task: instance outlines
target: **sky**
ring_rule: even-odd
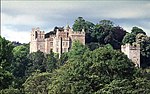
[[[120,26],[126,30],[127,32],[131,32],[132,27],[135,26],[142,28],[147,34],[149,37],[150,35],[150,1],[143,1],[135,0],[131,1],[127,0],[118,0],[114,1],[108,0],[100,0],[102,1],[96,0],[91,1],[89,0],[70,0],[72,1],[66,0],[53,0],[49,1],[45,0],[44,1],[40,0],[28,1],[30,0],[2,0],[1,3],[1,34],[3,38],[4,36],[7,40],[14,41],[18,41],[22,43],[29,43],[30,41],[30,33],[32,29],[33,28],[40,27],[41,30],[47,32],[51,31],[56,26],[66,26],[68,23],[72,28],[72,26],[74,22],[78,17],[82,17],[87,21],[93,22],[95,24],[104,19],[113,21],[115,24]]]

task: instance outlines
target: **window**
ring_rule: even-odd
[[[60,49],[56,48],[56,52],[58,52],[58,50]]]
[[[68,42],[66,42],[66,47],[68,44]]]
[[[36,30],[35,35],[35,40],[38,36],[38,34]]]
[[[53,46],[53,42],[50,42],[50,46],[52,47]]]
[[[63,46],[65,46],[65,42],[63,42]]]
[[[59,41],[56,41],[56,46],[59,46]]]
[[[64,52],[67,52],[67,48],[64,48]]]

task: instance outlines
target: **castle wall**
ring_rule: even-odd
[[[140,45],[136,45],[134,46],[130,46],[130,57],[129,58],[134,62],[136,66],[140,67]]]
[[[60,40],[59,38],[54,38],[53,43],[53,51],[54,53],[58,53],[60,49],[59,50],[60,43],[59,39]]]
[[[72,41],[78,40],[83,44],[85,45],[85,32],[72,32],[68,34],[70,35],[68,36],[70,36]]]
[[[37,50],[38,50],[45,53],[45,41],[38,41],[37,44]]]
[[[37,50],[37,42],[36,41],[32,41],[31,43],[30,41],[30,53],[38,51]]]
[[[127,45],[125,45],[121,47],[121,51],[127,55],[129,59],[133,60],[131,61],[136,65],[134,66],[140,67],[140,45],[136,44],[136,45],[125,44]]]
[[[125,44],[127,45],[122,45],[121,47],[121,51],[127,55],[129,58],[130,56],[129,52],[130,54],[130,48],[129,50],[130,44]]]
[[[53,50],[53,38],[46,38],[45,41],[45,53],[50,53],[51,50]]]
[[[63,40],[62,43],[62,52],[68,52],[70,47],[70,41],[68,40]]]

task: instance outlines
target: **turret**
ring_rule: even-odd
[[[31,35],[30,49],[30,53],[33,52],[35,52],[39,50],[43,52],[44,50],[43,51],[44,47],[43,45],[45,41],[45,38],[44,31],[40,31],[40,28],[38,27],[36,28],[32,28]]]
[[[31,37],[31,41],[40,40],[44,40],[44,31],[40,31],[40,28],[38,27],[36,28],[32,28]]]
[[[129,59],[133,60],[131,61],[136,65],[134,66],[140,67],[140,45],[139,44],[135,44],[129,45],[131,44],[125,44],[127,45],[122,45],[121,47],[121,51],[127,55]]]
[[[69,25],[66,25],[65,29],[64,27],[64,32],[69,32],[73,31],[70,27]]]

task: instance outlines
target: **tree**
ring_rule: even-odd
[[[127,33],[124,38],[123,40],[123,44],[129,43],[132,44],[132,43],[137,41],[136,35],[137,36],[139,34],[147,35],[146,34],[142,29],[141,29],[137,27],[133,27],[131,31],[131,33]]]
[[[148,40],[148,36],[141,33],[140,33],[136,35],[136,42],[139,43],[143,42],[147,40]]]
[[[51,82],[51,73],[44,72],[42,73],[36,73],[32,75],[28,78],[27,79],[24,84],[23,83],[24,89],[26,94],[48,94],[48,86]]]
[[[84,19],[82,18],[84,17],[78,17],[75,21],[75,23],[73,25],[73,30],[76,31],[83,31],[81,30],[86,28],[86,23]]]
[[[134,83],[134,88],[133,93],[136,94],[141,94],[139,93],[148,94],[150,91],[150,80],[146,80],[148,79],[144,77],[137,77],[139,78],[135,78],[132,82],[133,85]]]
[[[26,75],[29,76],[34,72],[38,71],[42,72],[46,72],[46,64],[45,60],[46,60],[44,53],[40,51],[35,52],[31,53],[27,56],[29,60],[28,67],[26,71]]]
[[[147,36],[142,34],[138,34],[137,37],[137,43],[139,43],[141,48],[141,65],[144,69],[144,67],[149,67],[150,65],[150,37]]]
[[[18,89],[16,89],[11,87],[6,89],[0,90],[0,94],[24,94]]]
[[[83,29],[85,30],[86,34],[85,40],[87,45],[91,48],[92,48],[91,50],[93,50],[94,47],[95,49],[99,45],[111,44],[112,45],[114,49],[120,49],[121,47],[122,41],[126,33],[126,31],[122,28],[119,26],[114,26],[114,23],[112,21],[108,20],[104,20],[98,21],[100,22],[96,24],[96,25],[91,22],[84,20],[83,17],[78,17],[75,21],[75,23],[73,25],[73,30],[76,31],[81,31]],[[90,45],[93,44],[95,45]],[[93,47],[90,47],[91,46]]]
[[[7,40],[4,38],[3,39],[0,35],[0,66],[4,69],[9,70],[10,66],[11,65],[13,56],[12,51],[13,47],[12,43]]]
[[[104,88],[97,91],[96,94],[106,94],[104,93],[109,94],[131,94],[133,90],[132,84],[131,81],[130,81],[127,79],[120,80],[116,79],[114,80],[108,84],[106,84]]]
[[[46,70],[47,72],[51,72],[55,69],[57,68],[57,61],[56,56],[55,58],[53,51],[52,53],[52,49],[49,55],[48,53],[46,56],[46,62],[45,60],[46,64]]]
[[[92,51],[98,48],[103,46],[104,45],[94,42],[89,43],[87,44],[88,48]]]
[[[91,35],[92,31],[93,33],[94,27],[95,26],[92,22],[86,21],[85,21],[83,17],[78,17],[74,22],[73,27],[72,27],[74,31],[82,31],[83,28],[86,33],[86,37],[85,38],[86,43],[88,43],[94,40],[92,38]]]
[[[134,75],[136,70],[132,62],[122,53],[120,52],[109,48],[111,47],[103,47],[105,48],[100,48],[93,51],[85,52],[83,53],[85,54],[78,55],[83,58],[75,58],[69,59],[67,63],[63,66],[56,70],[52,75],[52,82],[49,86],[49,94],[71,94],[96,93],[99,91],[105,90],[105,87],[106,89],[108,84],[110,84],[112,87],[114,82],[118,82],[117,83],[116,87],[121,88],[122,85],[125,91],[127,89],[126,87],[133,89],[133,86],[131,87],[128,85],[132,85],[133,84],[128,84],[129,82],[133,80],[135,76]],[[124,86],[124,82],[127,82],[125,83],[129,86]],[[118,92],[122,92],[120,91],[118,89]],[[113,88],[114,90],[116,89],[114,88]],[[111,91],[111,89],[108,90]]]
[[[112,22],[108,20],[104,20],[100,21],[100,23],[95,25],[94,31],[91,33],[92,39],[93,37],[94,42],[98,42],[100,44],[105,44],[103,45],[107,44],[111,44],[112,45],[114,49],[120,49],[121,47],[122,41],[126,33],[126,31],[122,28],[118,26],[114,26],[113,22]]]
[[[14,57],[13,62],[11,66],[11,68],[12,72],[15,77],[15,79],[13,83],[14,87],[21,88],[23,83],[24,83],[24,82],[26,78],[25,76],[26,70],[28,67],[29,60],[28,60],[27,56],[29,53],[29,49],[28,45],[19,45],[21,46],[17,46],[13,48],[13,53]]]
[[[137,37],[133,34],[129,33],[127,33],[124,37],[122,41],[123,44],[130,43],[131,44],[136,41],[135,37]]]
[[[69,59],[74,58],[82,58],[79,56],[84,54],[84,52],[89,51],[89,49],[81,43],[78,41],[74,41],[76,42],[73,42],[71,50],[68,52],[68,58],[71,58]]]
[[[96,94],[101,94],[105,93],[110,94],[115,94],[113,93],[118,94],[148,94],[150,91],[150,87],[149,85],[150,81],[144,78],[136,78],[131,81],[127,79],[121,80],[116,79],[111,82],[112,83],[106,84],[104,88],[96,92]]]
[[[116,26],[112,28],[113,36],[113,37],[117,42],[121,44],[123,39],[126,34],[126,32],[123,28],[119,26]]]
[[[101,20],[100,22],[99,20],[99,25],[103,27],[105,31],[110,30],[113,26],[114,28],[114,23],[112,21],[108,20]]]
[[[141,34],[147,35],[146,34],[141,28],[137,27],[133,27],[131,31],[131,35],[132,34],[136,35],[140,33]]]
[[[3,89],[8,88],[11,84],[13,80],[13,76],[10,71],[10,66],[12,62],[13,54],[12,53],[13,45],[10,43],[12,42],[10,42],[4,38],[3,39],[0,35],[0,90]]]
[[[1,66],[0,71],[0,90],[8,88],[12,83],[12,82],[14,78],[12,74],[8,71],[4,70]]]
[[[94,40],[91,35],[91,34],[94,30],[95,24],[94,24],[91,22],[87,21],[85,22],[86,26],[85,30],[86,34],[85,39],[86,43],[90,43],[90,42],[94,41]]]
[[[94,28],[94,30],[91,34],[93,41],[93,42],[97,42],[101,44],[104,44],[104,39],[107,34],[108,36],[108,31],[104,31],[104,29],[101,25],[97,24],[96,24]]]

